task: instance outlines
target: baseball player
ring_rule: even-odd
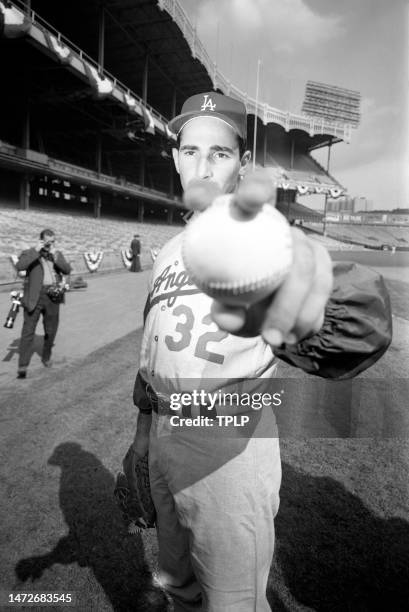
[[[325,249],[293,228],[294,263],[286,280],[259,314],[259,334],[233,335],[222,329],[211,318],[212,300],[195,286],[183,266],[180,233],[164,246],[154,262],[147,303],[139,369],[134,386],[134,401],[139,411],[133,451],[142,458],[149,448],[149,466],[152,496],[156,510],[159,548],[159,580],[173,599],[176,611],[242,612],[270,610],[266,595],[266,586],[274,549],[274,518],[278,510],[281,470],[279,446],[272,405],[254,408],[250,403],[242,404],[238,394],[229,405],[222,400],[233,389],[252,397],[273,383],[279,357],[314,374],[339,378],[353,376],[373,363],[385,351],[391,340],[391,318],[388,298],[380,277],[348,263],[333,272],[330,258]],[[190,97],[169,126],[178,135],[173,157],[184,190],[196,179],[214,183],[222,193],[234,193],[250,162],[250,152],[246,150],[246,108],[238,101],[213,91]],[[223,425],[221,418],[230,415],[247,418],[247,427]]]

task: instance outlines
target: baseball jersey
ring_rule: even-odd
[[[392,318],[389,296],[382,277],[376,271],[351,262],[338,262],[334,264],[334,287],[326,308],[324,323],[320,331],[294,345],[276,348],[274,354],[271,347],[260,336],[244,337],[233,335],[219,329],[210,316],[212,299],[198,289],[184,267],[181,254],[182,232],[163,247],[155,261],[149,287],[149,294],[145,312],[145,324],[140,357],[140,368],[134,388],[134,401],[138,406],[145,393],[140,379],[149,384],[159,399],[167,401],[172,393],[181,393],[201,388],[211,392],[230,387],[238,381],[252,381],[252,392],[260,392],[267,388],[267,381],[277,376],[278,358],[309,373],[326,378],[341,379],[354,377],[375,363],[386,351],[392,339]]]
[[[214,391],[228,385],[234,380],[242,380],[274,377],[277,367],[277,360],[269,346],[260,335],[253,337],[240,337],[221,330],[212,320],[210,313],[212,299],[197,288],[184,267],[181,252],[182,232],[165,245],[155,260],[149,287],[149,294],[145,312],[145,323],[140,356],[140,373],[159,397],[165,399],[175,392],[183,392],[199,384],[208,391]]]

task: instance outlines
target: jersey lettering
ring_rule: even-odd
[[[165,343],[168,349],[172,351],[181,351],[189,346],[192,338],[191,332],[194,326],[194,316],[191,308],[185,305],[180,304],[171,312],[175,317],[184,316],[184,321],[180,321],[176,324],[175,331],[180,334],[180,338],[175,339],[170,335],[165,335]],[[194,356],[204,360],[219,364],[223,364],[225,357],[224,355],[207,349],[208,342],[220,342],[228,336],[227,332],[219,330],[205,332],[198,337],[194,352]],[[210,326],[213,322],[209,313],[202,319],[202,323]]]
[[[177,296],[185,292],[189,294],[195,293],[199,293],[193,282],[185,269],[175,270],[173,266],[170,265],[165,267],[155,279],[153,283],[153,287],[149,295],[150,308],[153,303],[166,299],[168,306],[173,306],[176,300]]]
[[[228,336],[228,333],[219,329],[212,332],[211,331],[203,333],[198,339],[195,350],[195,356],[214,363],[223,364],[225,356],[221,354],[207,350],[207,342],[220,342]],[[213,322],[210,313],[203,318],[202,323],[206,325],[210,325]]]
[[[194,316],[190,307],[180,304],[171,313],[177,317],[181,315],[185,317],[185,322],[178,322],[175,329],[181,336],[179,340],[175,341],[172,336],[169,335],[165,336],[165,343],[169,350],[174,351],[180,351],[189,346],[191,339],[191,333],[194,323]]]

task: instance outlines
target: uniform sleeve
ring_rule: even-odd
[[[320,332],[292,346],[284,346],[273,351],[280,359],[307,372],[321,377],[341,380],[354,377],[374,364],[385,352],[391,343],[392,335],[392,315],[389,295],[382,276],[372,269],[350,262],[334,263],[334,288],[326,308],[324,323]]]
[[[134,386],[133,395],[133,402],[140,412],[146,414],[150,414],[152,411],[154,403],[157,402],[157,397],[151,386],[145,380],[138,370]]]

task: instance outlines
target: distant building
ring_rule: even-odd
[[[326,210],[330,213],[339,213],[344,212],[352,214],[355,210],[354,205],[354,200],[350,195],[345,195],[338,198],[327,198],[327,206]]]
[[[373,201],[368,199],[364,196],[354,197],[354,211],[357,212],[369,212],[373,211]]]

